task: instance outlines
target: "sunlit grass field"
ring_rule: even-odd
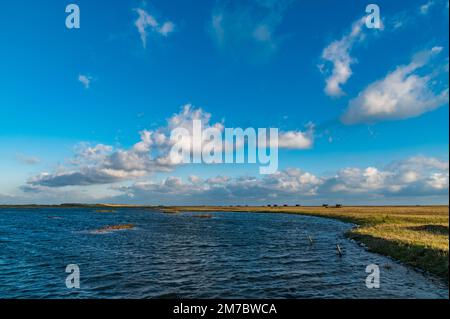
[[[241,206],[225,207],[200,206],[198,207],[174,207],[166,208],[165,212],[192,211],[204,212],[209,211],[249,212],[284,213],[311,215],[337,219],[359,225],[346,234],[350,238],[366,245],[370,251],[386,255],[412,266],[429,272],[448,280],[449,236],[449,206],[409,206],[371,207],[283,207],[245,207]]]

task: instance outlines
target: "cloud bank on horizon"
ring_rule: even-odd
[[[175,176],[169,176],[157,182],[151,179],[138,181],[125,185],[111,185],[114,195],[103,196],[87,195],[72,187],[61,187],[71,184],[112,182],[94,174],[90,177],[77,173],[66,175],[54,176],[50,179],[41,179],[38,185],[33,181],[23,187],[23,192],[29,195],[18,199],[24,203],[32,197],[38,202],[47,203],[62,200],[71,201],[113,203],[143,203],[156,205],[165,204],[205,205],[210,204],[246,204],[250,205],[283,204],[319,204],[331,201],[361,204],[373,203],[386,198],[396,199],[400,198],[410,205],[412,197],[420,202],[421,197],[436,198],[448,195],[449,175],[449,163],[435,158],[419,156],[392,162],[381,168],[373,167],[360,168],[356,167],[346,167],[328,175],[320,176],[295,168],[288,168],[271,175],[261,176],[244,176],[234,177],[221,175],[205,178],[195,175],[190,175],[185,179]],[[66,196],[72,191],[71,197]],[[432,201],[427,204],[436,204]]]
[[[117,26],[97,30],[88,29],[88,22],[78,31],[67,31],[67,38],[78,32],[77,45],[87,52],[66,51],[53,42],[54,54],[48,49],[40,56],[40,44],[33,41],[11,41],[10,49],[0,55],[0,66],[10,75],[0,96],[1,151],[0,156],[0,204],[32,203],[97,202],[151,204],[317,204],[330,201],[361,204],[447,203],[449,186],[448,141],[449,68],[448,49],[448,2],[415,0],[401,6],[381,0],[382,28],[373,30],[366,27],[364,7],[330,3],[330,10],[341,14],[331,21],[317,4],[291,0],[266,0],[216,1],[207,6],[199,4],[169,3],[154,0],[150,3],[123,3],[112,5]],[[252,165],[184,164],[170,156],[172,130],[181,127],[192,133],[194,120],[201,120],[205,128],[246,127],[279,127],[280,169],[274,175],[259,175]],[[68,55],[70,63],[47,57],[52,54]],[[44,29],[47,35],[60,40],[62,35],[52,29]],[[24,54],[24,66],[11,57],[34,51],[35,55]],[[91,12],[100,9],[92,3],[80,7]],[[38,73],[40,81],[29,82]],[[10,3],[11,15],[12,20],[15,5]],[[28,31],[17,29],[19,35]],[[44,69],[43,60],[49,61]]]

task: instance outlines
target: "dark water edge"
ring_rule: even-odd
[[[44,208],[40,209],[0,209],[0,298],[448,298],[448,285],[443,281],[400,264],[386,257],[371,253],[343,236],[353,225],[326,218],[285,214],[243,213],[213,213],[211,218],[195,218],[201,213],[166,214],[155,211],[132,209],[99,212],[89,208]],[[80,267],[81,289],[67,289],[65,283],[67,274],[65,270],[67,264],[76,264]],[[380,268],[380,289],[368,289],[365,284],[368,264],[377,264]],[[135,224],[136,228],[101,232],[95,231],[108,225]],[[343,249],[343,256],[339,257],[336,252],[336,243]],[[309,244],[308,235],[313,239],[313,244]]]

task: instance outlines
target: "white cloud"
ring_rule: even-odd
[[[272,175],[244,176],[233,177],[222,175],[207,178],[194,175],[189,176],[186,181],[178,176],[170,176],[158,181],[153,177],[140,178],[132,184],[115,184],[102,189],[95,185],[100,182],[107,183],[114,181],[121,181],[124,176],[130,177],[131,171],[101,168],[95,165],[71,172],[63,170],[37,176],[21,188],[23,194],[19,196],[0,196],[2,203],[34,202],[38,203],[69,202],[106,202],[148,204],[214,204],[218,205],[229,204],[315,204],[339,202],[345,204],[354,203],[367,204],[372,202],[377,204],[400,203],[410,204],[417,203],[430,203],[437,199],[437,203],[448,201],[449,178],[449,161],[431,157],[417,156],[389,163],[385,166],[347,167],[330,174],[319,175],[296,168],[289,168]],[[99,152],[90,150],[88,163],[99,156]]]
[[[323,61],[318,65],[319,71],[327,76],[326,79],[325,93],[330,96],[337,97],[341,96],[345,94],[342,87],[349,80],[352,75],[352,67],[357,61],[351,54],[353,47],[366,38],[369,34],[365,26],[365,17],[354,22],[349,32],[345,34],[338,40],[331,42],[323,51],[321,57]],[[429,10],[436,2],[432,0],[421,6],[418,13],[416,8],[413,10],[408,9],[400,12],[392,16],[387,16],[383,18],[381,30],[386,30],[393,31],[410,24],[417,19],[420,14],[427,14]]]
[[[78,77],[78,81],[87,89],[91,88],[90,87],[91,81],[92,81],[92,77],[88,75],[84,75],[80,74]]]
[[[341,86],[346,83],[352,74],[351,65],[357,61],[350,55],[353,45],[364,38],[363,26],[365,22],[365,18],[361,18],[353,23],[350,32],[344,35],[340,40],[336,40],[329,44],[323,51],[321,56],[325,63],[319,65],[319,69],[322,73],[326,73],[329,75],[326,79],[325,93],[330,96],[338,97],[344,94]],[[331,71],[327,70],[327,64],[331,62]]]
[[[345,34],[341,38],[330,43],[323,51],[321,57],[323,61],[318,66],[319,71],[326,75],[326,80],[325,93],[330,96],[338,97],[346,94],[341,87],[349,80],[352,75],[352,67],[357,61],[351,54],[354,47],[372,33],[379,34],[374,28],[370,33],[365,26],[365,17],[362,18],[354,22],[349,32]],[[427,15],[431,7],[442,3],[435,0],[430,0],[419,8],[407,9],[399,12],[391,16],[383,16],[381,30],[395,31],[396,30],[412,24],[421,16]]]
[[[165,22],[158,30],[159,33],[164,36],[167,36],[174,31],[175,27],[174,23],[173,23],[169,21],[167,22]]]
[[[449,174],[448,172],[446,173],[433,173],[427,180],[427,185],[431,187],[432,189],[443,190],[448,190],[449,184]]]
[[[417,171],[422,172],[427,170],[448,171],[449,169],[449,161],[443,161],[433,157],[428,157],[420,155],[421,156],[417,156],[411,157],[406,160],[395,162],[388,166],[388,169],[393,170],[406,171],[408,170],[413,171]]]
[[[326,192],[335,193],[343,193],[354,194],[363,193],[367,194],[368,192],[382,189],[386,185],[386,181],[393,173],[381,171],[374,167],[369,167],[364,169],[356,168],[346,168],[339,171],[333,176],[327,179],[322,190]]]
[[[309,197],[314,196],[321,181],[312,174],[296,169],[288,169],[269,176],[269,174],[262,178],[248,177],[241,177],[233,178],[226,176],[221,176],[205,179],[201,179],[197,177],[190,177],[188,182],[184,182],[181,178],[175,177],[170,177],[158,182],[137,183],[131,186],[123,187],[119,189],[127,195],[132,194],[132,198],[142,198],[153,194],[163,201],[170,198],[173,200],[209,200],[225,202],[232,200],[261,201],[268,197],[275,198],[289,196],[304,196]]]
[[[156,18],[143,9],[139,8],[134,10],[139,14],[137,20],[135,21],[135,25],[140,35],[143,46],[145,49],[147,46],[148,30],[150,29],[151,31],[166,37],[174,31],[175,27],[174,23],[170,21],[166,21],[161,25],[156,19]]]
[[[141,177],[157,172],[165,172],[173,170],[180,162],[175,160],[169,155],[173,143],[170,139],[171,129],[182,127],[187,129],[192,134],[192,126],[193,120],[201,120],[204,128],[214,127],[223,130],[223,124],[219,122],[210,124],[211,114],[187,104],[183,106],[180,112],[172,115],[167,121],[167,125],[154,130],[144,130],[140,132],[140,140],[128,149],[117,149],[110,145],[98,144],[93,146],[86,143],[82,143],[76,147],[74,157],[69,160],[69,166],[59,168],[52,172],[46,172],[29,179],[28,184],[36,186],[58,187],[82,185],[108,184]],[[201,152],[201,149],[194,149],[194,152]]]
[[[215,177],[203,179],[197,176],[190,176],[187,182],[178,177],[170,177],[158,182],[143,182],[120,188],[123,193],[131,196],[136,201],[143,200],[147,198],[156,198],[155,203],[178,204],[221,204],[236,203],[243,204],[292,203],[312,202],[318,203],[336,200],[366,203],[371,200],[381,203],[398,198],[407,198],[407,204],[431,196],[448,197],[449,178],[448,161],[442,161],[435,158],[419,156],[394,162],[382,167],[368,167],[364,168],[352,167],[342,169],[329,176],[319,176],[296,168],[292,168],[277,172],[276,174],[256,177],[249,176],[233,177],[220,175]],[[119,197],[115,199],[120,202],[124,197]]]
[[[203,182],[203,179],[201,177],[194,175],[190,175],[189,178],[190,183],[194,184],[198,184]]]
[[[196,108],[190,104],[185,104],[179,112],[174,114],[168,119],[166,125],[153,130],[141,130],[140,135],[140,140],[128,149],[113,148],[113,146],[101,144],[93,145],[82,143],[76,147],[74,156],[68,161],[69,165],[57,168],[54,172],[45,172],[29,179],[28,185],[52,187],[78,186],[101,184],[109,184],[148,176],[158,172],[168,172],[183,164],[181,156],[177,158],[170,153],[174,143],[171,139],[171,134],[174,129],[183,128],[194,137],[193,124],[195,120],[200,121],[203,131],[209,128],[215,128],[219,132],[224,132],[224,122],[211,122],[212,115],[200,108]],[[314,124],[308,123],[306,131],[293,130],[279,133],[279,149],[304,149],[311,148],[314,140]],[[186,149],[190,149],[195,155],[203,152],[203,146],[210,142],[208,135],[202,135],[202,142],[191,145],[191,141],[187,139]],[[218,141],[215,152],[224,152],[223,146],[228,142],[224,133]],[[237,144],[235,149],[229,148],[235,152],[246,145]]]
[[[386,77],[371,84],[356,97],[349,102],[348,108],[342,118],[342,122],[346,124],[369,123],[375,123],[380,121],[404,119],[418,116],[424,113],[435,109],[443,105],[448,102],[448,88],[442,89],[439,93],[434,93],[432,87],[435,74],[435,69],[426,75],[420,75],[417,71],[425,66],[431,57],[439,53],[443,49],[439,47],[435,47],[430,50],[421,52],[414,57],[410,64],[397,67],[394,71],[390,72]]]
[[[308,149],[312,147],[314,142],[314,125],[310,123],[308,127],[307,131],[303,132],[304,131],[288,131],[279,133],[278,146],[281,149]]]

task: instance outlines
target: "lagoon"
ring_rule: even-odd
[[[369,252],[356,243],[345,238],[344,233],[351,228],[351,224],[325,218],[287,214],[273,214],[212,212],[210,218],[193,218],[200,213],[166,214],[155,210],[141,209],[118,209],[107,213],[88,208],[41,208],[37,209],[0,209],[0,298],[448,298],[448,286],[441,280],[400,264],[389,258]],[[80,267],[80,289],[69,289],[65,286],[66,268],[71,263]],[[366,267],[372,263],[380,266],[380,289],[366,288]],[[342,258],[335,252],[337,244],[343,249]],[[122,229],[113,225],[134,225]],[[307,236],[313,239],[312,245]]]

